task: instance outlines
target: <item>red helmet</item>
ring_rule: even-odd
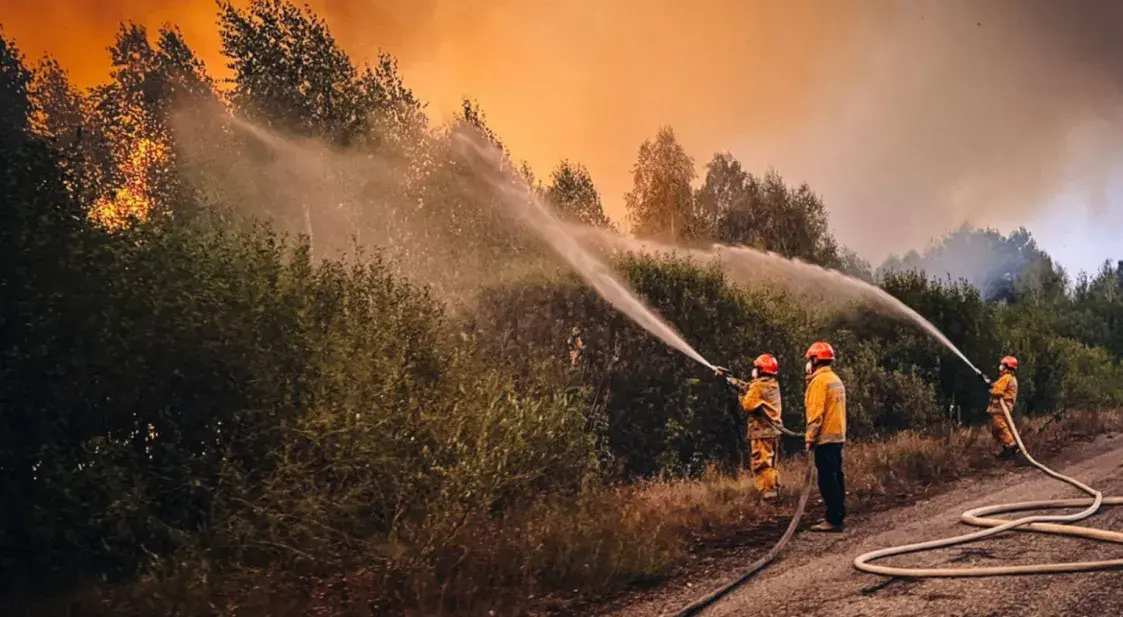
[[[1011,356],[1005,356],[1000,362],[1000,366],[1002,366],[1015,371],[1018,367],[1018,361],[1015,357]]]
[[[773,375],[777,375],[779,371],[779,367],[778,362],[775,357],[770,354],[762,354],[754,360],[753,365],[760,373]]]
[[[804,357],[816,361],[833,361],[835,358],[835,353],[832,346],[828,343],[824,342],[816,342],[809,347]]]

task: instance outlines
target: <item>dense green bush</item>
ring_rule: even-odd
[[[5,544],[28,556],[21,573],[38,578],[57,567],[125,575],[148,556],[170,554],[188,538],[210,536],[220,556],[248,563],[299,556],[325,560],[337,543],[385,544],[396,538],[418,545],[439,541],[430,535],[471,513],[484,513],[546,493],[577,489],[595,463],[581,392],[538,392],[530,398],[499,372],[478,364],[470,348],[453,344],[439,306],[421,291],[389,274],[379,261],[310,263],[305,245],[290,246],[264,231],[252,234],[181,229],[171,231],[139,230],[111,240],[69,272],[70,281],[85,281],[86,292],[50,313],[40,304],[34,330],[6,332],[10,347],[2,384],[5,404],[5,470],[12,470],[5,500]],[[27,421],[15,424],[14,411],[21,411]]]
[[[932,385],[913,372],[908,372],[898,369],[888,369],[882,366],[875,346],[856,342],[854,345],[838,346],[846,351],[845,359],[840,362],[839,373],[846,387],[848,431],[849,436],[858,438],[932,426],[938,423],[944,418],[937,403]]]

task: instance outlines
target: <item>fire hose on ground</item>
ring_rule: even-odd
[[[778,555],[794,535],[805,510],[809,498],[814,470],[813,460],[809,452],[806,457],[807,464],[799,497],[791,520],[784,533],[774,546],[764,555],[755,561],[734,578],[715,590],[673,613],[672,617],[688,617],[696,615],[745,583],[766,566]],[[802,434],[793,431],[769,419],[773,427],[784,435],[802,438]]]
[[[1102,493],[1077,480],[1046,467],[1029,454],[1013,421],[1005,401],[1001,401],[1003,413],[1022,455],[1032,465],[1051,477],[1066,483],[1088,494],[1089,498],[1041,500],[986,506],[972,509],[962,513],[961,521],[969,525],[986,528],[976,532],[953,537],[871,551],[856,557],[852,565],[862,571],[885,576],[907,578],[964,577],[1079,572],[1108,569],[1123,568],[1123,559],[1078,562],[963,568],[912,568],[876,565],[870,562],[888,557],[937,549],[981,540],[1012,529],[1085,538],[1123,544],[1123,533],[1086,527],[1057,524],[1076,522],[1092,516],[1103,506],[1123,505],[1123,497],[1104,497]],[[993,514],[1078,507],[1085,508],[1073,514],[1032,515],[1012,520],[989,517]]]
[[[1080,521],[1096,514],[1102,506],[1123,505],[1123,497],[1106,497],[1099,491],[1077,480],[1046,467],[1029,454],[1005,402],[1001,401],[1004,416],[1021,453],[1029,463],[1051,477],[1066,483],[1088,494],[1088,498],[1040,500],[985,506],[965,511],[961,517],[962,522],[986,529],[964,535],[871,551],[856,557],[852,565],[860,571],[898,578],[972,577],[1079,572],[1123,568],[1123,559],[1061,563],[966,568],[912,568],[876,565],[870,562],[894,556],[931,550],[978,541],[1014,529],[1119,543],[1123,544],[1123,533],[1086,527],[1060,524]],[[672,617],[687,617],[696,615],[744,584],[771,562],[793,537],[804,512],[809,496],[814,465],[809,452],[800,496],[792,518],[784,534],[766,554],[749,565],[742,573],[712,592],[671,614]],[[1081,511],[1072,514],[1034,515],[1012,520],[989,517],[995,514],[1076,507],[1084,507]],[[801,435],[773,422],[774,427],[790,437]]]

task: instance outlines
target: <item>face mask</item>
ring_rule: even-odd
[[[806,363],[805,367],[805,371],[809,376],[813,371],[813,366],[811,361],[810,360]]]
[[[758,369],[754,368],[752,371],[751,376],[754,380],[759,378],[759,374]]]

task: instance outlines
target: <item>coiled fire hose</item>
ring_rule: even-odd
[[[764,555],[755,561],[733,579],[721,585],[720,587],[670,615],[674,617],[690,617],[699,613],[745,583],[772,561],[793,537],[805,510],[809,497],[814,466],[811,454],[807,452],[807,464],[803,478],[803,484],[793,516],[785,532],[774,546]],[[803,438],[802,434],[794,432],[765,416],[773,427],[785,435]],[[730,380],[731,384],[737,386],[740,380]]]
[[[1112,506],[1123,505],[1123,497],[1104,497],[1102,493],[1077,480],[1059,473],[1041,464],[1029,454],[1013,421],[1005,401],[1001,401],[1002,411],[1023,456],[1034,466],[1049,476],[1066,483],[1091,496],[1086,498],[1029,501],[980,507],[966,511],[961,516],[961,522],[986,529],[964,535],[872,551],[858,556],[852,564],[859,570],[884,576],[910,578],[953,577],[977,577],[1007,575],[1077,572],[1119,568],[1123,568],[1123,559],[1043,564],[966,568],[912,568],[876,565],[870,562],[888,557],[937,549],[981,540],[1014,529],[1085,538],[1123,544],[1123,533],[1086,527],[1057,524],[1076,522],[1092,516],[1104,505]],[[1001,513],[1076,507],[1084,507],[1081,511],[1072,514],[1034,515],[1012,520],[988,516]]]

